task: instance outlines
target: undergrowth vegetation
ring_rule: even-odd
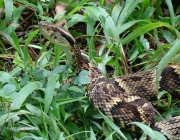
[[[157,140],[161,140],[166,139],[163,135],[140,123],[136,123],[145,133],[141,135],[137,135],[120,128],[100,112],[93,107],[89,101],[87,92],[89,80],[87,71],[81,71],[77,76],[66,64],[66,56],[59,47],[44,39],[42,35],[39,33],[38,22],[42,20],[50,21],[55,23],[66,20],[65,28],[67,28],[76,40],[82,51],[82,54],[95,62],[102,71],[109,77],[113,77],[141,71],[151,70],[157,66],[157,80],[163,69],[168,63],[175,64],[179,63],[180,59],[180,25],[180,19],[178,6],[172,3],[171,0],[121,0],[117,0],[108,5],[102,0],[95,2],[91,0],[71,1],[63,1],[66,5],[66,10],[54,15],[55,5],[57,1],[53,0],[0,0],[0,93],[0,127],[1,139],[33,139],[37,140],[52,139],[85,140],[105,139],[109,140],[114,139],[130,140],[136,137],[142,140],[146,139],[147,135]],[[161,114],[166,119],[175,116],[180,115],[179,100],[172,97],[168,92],[161,92],[153,103]],[[157,121],[162,119],[157,116]],[[163,95],[166,99],[161,100]]]

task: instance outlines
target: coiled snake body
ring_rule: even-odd
[[[111,79],[107,79],[103,73],[98,69],[96,65],[90,62],[86,58],[82,56],[80,50],[71,34],[63,28],[53,24],[45,21],[40,21],[39,26],[40,32],[49,40],[62,48],[62,50],[66,53],[68,61],[67,64],[76,70],[80,70],[84,69],[89,70],[90,83],[89,88],[89,96],[90,100],[94,106],[114,121],[118,125],[124,128],[128,129],[132,131],[141,131],[134,125],[128,123],[135,122],[141,122],[145,124],[149,125],[154,129],[163,133],[175,136],[180,137],[180,115],[167,120],[155,123],[155,116],[154,109],[151,103],[146,100],[157,96],[156,81],[156,70],[134,74],[118,77]],[[165,90],[176,95],[175,90],[179,88],[180,90],[180,66],[168,66],[163,70],[159,84],[159,91]]]

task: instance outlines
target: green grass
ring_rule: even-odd
[[[57,22],[57,17],[52,17],[52,11],[55,7],[55,0],[48,1],[44,0],[39,1],[33,0],[5,0],[0,2],[0,8],[4,9],[0,16],[0,50],[0,103],[1,107],[0,114],[0,125],[1,139],[25,139],[29,138],[39,140],[45,139],[94,140],[106,139],[107,140],[115,139],[130,140],[137,135],[120,128],[104,115],[96,110],[90,103],[88,98],[87,85],[89,81],[87,75],[87,71],[83,71],[76,75],[65,64],[66,59],[65,55],[59,48],[48,41],[44,40],[38,29],[38,22],[42,20]],[[89,59],[95,61],[100,69],[109,77],[112,77],[145,70],[150,70],[157,66],[157,78],[159,78],[164,67],[170,63],[174,64],[179,63],[180,43],[180,34],[179,30],[180,16],[176,15],[176,9],[172,7],[171,0],[166,0],[168,9],[170,16],[163,17],[162,5],[160,0],[154,6],[152,0],[144,0],[141,2],[137,0],[131,0],[123,1],[120,5],[117,0],[111,5],[105,5],[103,0],[100,1],[101,5],[97,7],[93,1],[85,0],[78,2],[69,0],[68,7],[64,17],[60,20],[67,19],[66,27],[76,39],[85,39],[87,43],[86,47],[82,48],[88,52]],[[164,118],[169,118],[175,115],[180,115],[179,100],[172,97],[169,93],[163,92],[158,95],[157,101],[154,101]],[[155,139],[166,139],[163,135],[142,124],[136,123],[144,132],[140,139],[145,139],[147,135]],[[80,32],[73,28],[80,22],[85,24],[86,29],[86,33]],[[102,43],[102,39],[107,40],[100,49],[98,53],[95,49],[96,47],[94,41]],[[106,65],[114,68],[113,74],[109,74],[106,69]],[[78,9],[83,9],[84,13],[82,15],[78,13]],[[160,96],[167,96],[167,100],[162,101]],[[31,9],[29,14],[25,9]],[[77,43],[81,46],[81,40]],[[27,128],[30,130],[21,130]],[[28,16],[24,16],[27,12]]]

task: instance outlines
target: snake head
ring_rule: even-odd
[[[46,21],[42,21],[39,23],[39,27],[40,31],[44,37],[52,42],[57,45],[61,45],[63,46],[70,47],[74,45],[75,43],[75,41],[71,34],[64,28],[51,23]]]

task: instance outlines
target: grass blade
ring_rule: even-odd
[[[158,65],[156,75],[157,82],[158,80],[159,79],[161,74],[163,70],[170,60],[180,49],[179,45],[180,47],[180,41],[179,39],[173,47],[172,45],[172,47],[161,60]]]
[[[106,116],[100,112],[100,113],[107,124],[111,126],[111,128],[117,132],[124,140],[128,140],[127,139],[117,126]]]
[[[166,23],[160,22],[156,22],[154,23],[150,23],[143,26],[139,28],[138,28],[131,33],[126,37],[121,40],[121,42],[123,45],[133,40],[139,36],[148,32],[159,27],[163,27],[163,26],[168,28],[172,28],[172,26]]]

